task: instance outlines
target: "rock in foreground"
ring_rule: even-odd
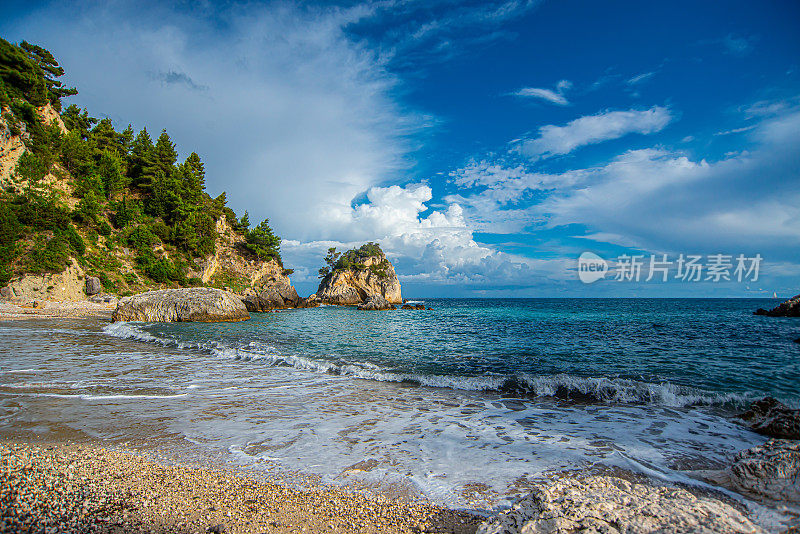
[[[579,532],[616,534],[621,533],[634,534],[680,532],[707,533],[760,533],[764,531],[732,506],[711,498],[696,496],[681,488],[657,486],[630,482],[616,477],[594,476],[583,479],[562,478],[541,489],[537,489],[522,499],[509,510],[482,524],[477,534],[570,534]]]
[[[356,307],[360,310],[393,310],[397,308],[384,298],[380,296],[371,296],[363,303]]]
[[[750,427],[757,432],[770,437],[782,439],[800,439],[800,410],[790,408],[772,397],[765,398],[752,403],[749,410],[739,417],[750,423]]]
[[[730,478],[733,485],[737,490],[769,498],[774,501],[800,503],[800,442],[785,440],[772,440],[761,446],[752,448],[741,452],[736,456],[733,464],[730,469]]]
[[[774,317],[800,317],[800,295],[797,295],[782,303],[776,307],[770,310],[767,310],[760,308],[753,313],[756,315],[764,315]]]
[[[112,317],[112,321],[175,322],[206,322],[239,321],[249,319],[249,314],[240,297],[230,292],[209,288],[185,288],[183,289],[168,289],[151,291],[124,298],[119,301]]]

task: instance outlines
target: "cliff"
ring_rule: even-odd
[[[0,39],[0,109],[0,297],[24,303],[36,300],[85,300],[87,296],[103,300],[108,292],[122,297],[148,290],[200,286],[231,289],[254,301],[256,310],[292,306],[301,303],[280,260],[280,240],[265,220],[251,229],[247,214],[240,220],[226,202],[224,193],[213,199],[205,189],[205,169],[200,157],[193,152],[183,161],[178,160],[179,151],[165,130],[154,142],[145,128],[136,133],[130,125],[120,132],[109,119],[98,120],[73,104],[62,110],[61,98],[77,93],[54,79],[65,73],[50,52],[23,41],[19,46]]]
[[[199,277],[203,283],[214,287],[228,289],[241,295],[248,310],[256,312],[276,309],[296,307],[302,302],[288,276],[292,271],[283,268],[275,258],[263,262],[246,251],[246,238],[240,233],[236,232],[223,214],[216,224],[217,237],[214,254],[206,258],[200,266],[200,270],[191,272],[190,275]]]
[[[317,300],[323,303],[339,305],[354,305],[363,303],[370,297],[377,296],[385,299],[391,304],[402,304],[401,287],[394,268],[378,245],[369,242],[358,249],[352,249],[340,255],[331,249],[326,260],[329,266],[320,270],[322,279],[316,294]]]

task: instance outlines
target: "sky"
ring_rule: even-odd
[[[4,1],[0,35],[10,41],[30,40],[51,50],[67,71],[65,81],[80,91],[68,100],[119,126],[169,132],[183,157],[195,150],[205,162],[207,188],[213,197],[225,190],[231,208],[257,222],[266,218],[281,237],[284,265],[295,270],[291,278],[301,295],[315,292],[322,259],[329,247],[349,248],[370,240],[379,242],[394,264],[407,297],[767,297],[800,294],[800,3],[793,1],[736,2],[542,1],[507,0],[474,2],[385,0],[365,3],[307,2],[46,2]],[[607,262],[605,276],[592,283],[582,283],[577,258],[588,251]],[[704,266],[699,280],[680,276],[680,255]],[[639,260],[642,277],[625,276]],[[750,269],[736,277],[737,257]],[[656,265],[668,266],[667,279],[654,269]]]

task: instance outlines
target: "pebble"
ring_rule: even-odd
[[[397,534],[415,532],[474,533],[482,518],[470,514],[437,507],[424,502],[411,502],[382,495],[372,497],[338,488],[314,487],[302,491],[250,478],[242,473],[183,465],[163,465],[125,450],[113,451],[97,447],[64,443],[48,446],[20,443],[0,443],[0,532],[121,534],[151,532],[158,534],[188,533],[245,534],[304,532],[352,532]]]

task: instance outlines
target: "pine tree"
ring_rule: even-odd
[[[156,161],[155,148],[149,135],[145,127],[137,135],[133,142],[129,158],[129,168],[128,172],[133,184],[138,187],[147,190],[151,189],[152,183],[152,179],[156,170]]]
[[[178,155],[174,144],[165,130],[163,130],[156,143],[155,148],[156,164],[165,176],[171,176],[173,172]]]
[[[27,54],[29,58],[35,62],[44,73],[44,78],[47,90],[47,98],[52,105],[57,111],[61,111],[61,98],[77,94],[77,88],[72,88],[64,87],[62,83],[56,79],[64,74],[64,70],[58,63],[50,52],[40,46],[31,44],[23,40],[20,46]]]

